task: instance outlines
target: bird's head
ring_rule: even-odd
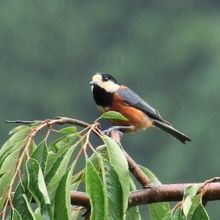
[[[92,81],[90,81],[90,83],[92,91],[93,91],[94,87],[99,87],[103,89],[107,92],[109,93],[113,93],[118,90],[120,86],[117,82],[115,78],[108,74],[102,73],[96,73],[94,76],[93,74]]]

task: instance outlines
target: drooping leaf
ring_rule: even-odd
[[[26,203],[26,200],[25,200],[23,195],[26,195],[27,193],[24,188],[22,184],[20,183],[17,188],[14,195],[13,200],[13,204],[16,209],[19,213],[21,215],[22,219],[33,219],[32,212],[31,213]]]
[[[91,206],[91,215],[90,219],[93,220],[99,220],[97,219],[107,220],[106,211],[105,209],[106,205],[105,203],[106,199],[105,197],[103,188],[103,184],[95,168],[92,163],[89,159],[87,159],[85,173],[85,177],[86,191],[89,197]]]
[[[104,113],[99,117],[101,118],[115,120],[128,121],[128,119],[121,114],[121,113],[113,111],[109,111]]]
[[[104,167],[103,172],[103,178],[105,182],[105,186],[107,191],[107,201],[108,216],[108,220],[113,220],[117,219],[120,220],[124,219],[123,204],[123,192],[121,184],[117,173],[112,165],[108,160],[104,159],[103,158],[103,163]]]
[[[123,194],[123,213],[125,213],[127,209],[129,193],[130,189],[129,182],[129,173],[128,164],[124,154],[118,144],[112,139],[107,136],[105,136],[104,135],[103,140],[106,146],[108,154],[110,164],[114,167],[114,169],[117,174],[122,188]]]
[[[15,171],[19,154],[19,150],[13,152],[8,155],[7,156],[2,163],[0,169],[0,174],[2,174],[1,178],[0,179],[0,210],[1,210],[4,204],[7,197],[7,191],[10,184],[14,175],[15,175]]]
[[[170,211],[171,210],[170,205],[168,202],[165,202],[161,203],[149,204],[148,206],[151,218],[153,220],[163,219]],[[154,184],[159,185],[161,184],[157,177],[148,169],[142,166],[139,166],[146,175]]]
[[[34,198],[36,202],[37,200],[42,207],[46,205],[46,204],[50,204],[50,200],[44,178],[40,165],[37,160],[30,158],[26,163],[26,168],[28,176],[28,189]]]
[[[51,169],[46,177],[46,180],[49,194],[51,199],[53,199],[55,195],[56,191],[57,188],[62,178],[65,174],[69,163],[73,152],[76,146],[74,145],[72,145],[69,149],[63,152],[56,160],[52,166]]]
[[[47,144],[46,141],[42,141],[44,142],[41,142],[39,146],[36,149],[31,156],[31,158],[36,159],[38,162],[44,174],[46,165],[47,162],[48,152]]]
[[[14,133],[13,134],[4,144],[1,148],[0,151],[0,163],[2,163],[2,159],[11,153],[21,148],[24,144],[24,140],[27,136],[29,133],[31,129],[31,127],[25,126],[19,126],[19,128],[15,129]]]
[[[75,166],[75,163],[73,163],[70,170],[66,173],[60,182],[56,192],[55,200],[54,217],[55,220],[61,220],[59,219],[66,220],[71,220],[71,203],[70,199],[71,185],[71,179],[73,170]]]

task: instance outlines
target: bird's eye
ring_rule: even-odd
[[[105,77],[103,79],[104,82],[108,81],[108,79],[109,78]]]

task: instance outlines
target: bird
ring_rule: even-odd
[[[191,141],[191,139],[184,134],[173,127],[173,125],[164,119],[157,110],[150,105],[131,89],[124,85],[119,84],[115,78],[111,75],[106,73],[98,73],[93,74],[91,82],[90,83],[93,96],[95,102],[99,111],[103,113],[110,111],[118,112],[124,116],[127,120],[109,120],[114,125],[109,130],[118,130],[124,133],[129,132],[134,132],[147,129],[148,128],[156,127],[168,133],[173,136],[185,145],[187,141]]]

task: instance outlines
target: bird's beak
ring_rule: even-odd
[[[90,81],[89,83],[90,85],[94,85],[93,81]]]

